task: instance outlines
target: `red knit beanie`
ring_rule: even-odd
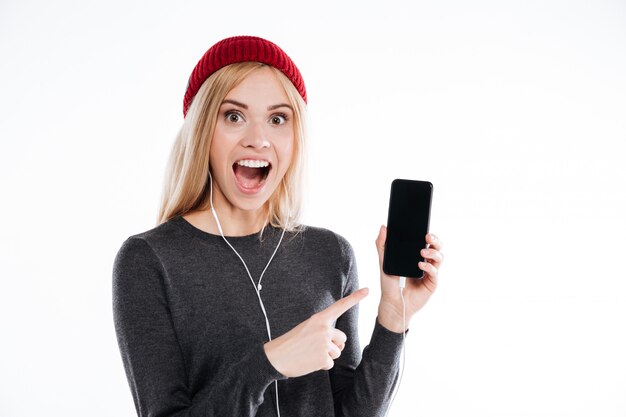
[[[259,37],[251,36],[236,36],[221,40],[208,49],[196,65],[189,78],[183,104],[183,112],[185,116],[192,101],[201,86],[208,77],[221,68],[233,63],[248,61],[254,61],[264,63],[278,69],[289,78],[305,102],[307,102],[305,85],[299,70],[286,53],[274,43]]]

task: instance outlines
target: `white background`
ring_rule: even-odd
[[[368,344],[380,293],[375,239],[380,225],[386,222],[389,186],[394,177],[428,180],[434,184],[431,230],[443,240],[445,257],[436,294],[412,321],[404,379],[392,410],[392,416],[626,416],[626,270],[622,258],[625,247],[626,175],[624,169],[626,129],[626,4],[622,1],[457,1],[356,3],[334,2],[243,2],[5,1],[0,2],[0,252],[1,272],[0,416],[135,416],[112,322],[111,279],[113,257],[126,237],[154,227],[167,155],[182,121],[182,100],[189,72],[208,47],[224,37],[245,34],[262,36],[280,45],[300,67],[308,89],[311,130],[304,222],[342,233],[356,250],[361,283],[372,291],[361,304],[361,345]]]

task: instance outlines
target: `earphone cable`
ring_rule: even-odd
[[[267,264],[261,274],[258,285],[254,283],[252,276],[245,262],[241,256],[225,237],[216,212],[213,206],[212,194],[212,177],[209,170],[210,184],[210,200],[211,210],[219,231],[223,239],[239,258],[243,264],[254,288],[262,311],[265,319],[267,334],[270,342],[272,339],[270,325],[264,305],[260,295],[260,291],[262,288],[261,281],[265,272],[269,266],[283,239],[287,226],[286,224],[283,228],[282,233],[278,243]],[[276,379],[275,382],[276,404],[277,416],[280,417],[278,390],[278,384]],[[287,209],[288,213],[287,220],[287,225],[289,221],[291,213],[290,214],[289,196],[285,185],[285,191],[287,198]]]

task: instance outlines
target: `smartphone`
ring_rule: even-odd
[[[395,179],[391,185],[389,208],[387,224],[387,232],[383,260],[383,272],[388,275],[403,276],[409,278],[424,278],[424,271],[419,268],[418,262],[425,260],[420,253],[421,249],[425,248],[427,244],[425,238],[428,232],[433,188],[432,182],[403,179]]]

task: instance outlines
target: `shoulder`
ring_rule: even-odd
[[[178,239],[187,237],[182,226],[184,222],[180,216],[176,216],[168,220],[149,229],[129,235],[123,243],[122,248],[126,246],[134,247],[138,246],[142,246],[140,242],[144,242],[143,246],[147,246],[157,252],[159,248],[165,244],[174,242]]]
[[[169,220],[150,229],[130,235],[121,243],[114,260],[114,269],[130,266],[136,266],[140,264],[147,265],[147,264],[158,265],[160,262],[157,249],[165,242],[171,241],[177,234],[177,230],[173,225],[173,221]]]
[[[145,241],[151,247],[156,245],[159,241],[168,240],[178,235],[180,229],[176,226],[180,221],[179,215],[169,220],[153,227],[147,230],[130,235],[126,240],[132,240],[132,239]]]
[[[343,260],[350,260],[354,258],[354,251],[352,246],[348,240],[343,235],[323,227],[307,225],[303,225],[304,229],[302,233],[309,245],[319,246],[320,249],[325,248],[331,249],[340,255]]]
[[[304,235],[306,240],[315,242],[313,250],[315,254],[314,258],[323,263],[325,270],[331,271],[328,275],[336,278],[340,277],[341,286],[338,290],[342,297],[358,289],[358,281],[357,264],[354,251],[352,246],[346,237],[338,233],[323,227],[307,226]]]

